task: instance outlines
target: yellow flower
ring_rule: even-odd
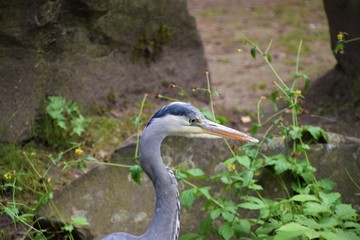
[[[302,96],[300,95],[302,94],[301,90],[297,89],[299,90],[295,90],[295,93],[294,93],[296,97]]]
[[[236,168],[235,164],[231,164],[227,166],[228,171],[232,171],[236,169]]]
[[[343,33],[341,32],[340,31],[337,35],[337,39],[341,41],[343,41],[345,38]]]
[[[81,148],[76,148],[75,150],[75,154],[80,155],[84,152],[83,151]]]
[[[9,172],[8,172],[3,175],[6,180],[10,180],[12,177],[11,173]]]
[[[237,51],[238,53],[242,53],[244,51],[240,48],[238,48]]]

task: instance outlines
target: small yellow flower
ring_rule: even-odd
[[[238,48],[237,51],[238,53],[242,53],[244,51],[240,48]]]
[[[12,177],[11,173],[9,172],[8,172],[3,175],[5,179],[6,180],[10,180]]]
[[[84,152],[83,151],[81,148],[76,148],[75,150],[75,154],[80,155]]]
[[[337,35],[337,39],[341,41],[343,41],[345,38],[344,34],[341,32],[340,31]]]
[[[262,100],[266,100],[266,96],[261,96],[260,99]]]
[[[296,97],[302,96],[300,95],[302,94],[301,90],[297,89],[299,90],[295,90],[295,93],[294,93]]]
[[[285,140],[286,138],[285,134],[284,136],[283,134],[281,137],[282,140]]]
[[[232,171],[236,169],[236,168],[235,164],[231,164],[227,166],[228,171]]]

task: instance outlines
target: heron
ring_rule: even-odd
[[[151,180],[155,189],[156,200],[155,201],[155,209],[151,220],[147,228],[143,234],[139,236],[135,236],[128,233],[120,232],[113,233],[101,239],[104,240],[174,240],[178,239],[180,230],[180,203],[176,177],[169,167],[165,165],[161,157],[160,148],[162,141],[168,136],[178,136],[212,138],[227,138],[249,142],[258,142],[258,140],[244,133],[208,120],[204,116],[199,110],[189,103],[179,102],[172,102],[159,109],[149,120],[142,133],[139,145],[139,158],[140,164],[143,170]]]

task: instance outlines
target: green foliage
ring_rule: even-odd
[[[150,64],[152,62],[156,61],[162,51],[163,46],[169,41],[172,35],[171,29],[165,24],[161,23],[154,31],[149,34],[148,32],[144,31],[133,48],[132,51],[131,59],[135,62],[140,60],[144,60],[146,64]]]
[[[296,67],[293,84],[289,85],[283,81],[271,64],[271,57],[269,51],[271,43],[266,51],[262,51],[256,44],[245,38],[247,42],[253,46],[250,53],[253,58],[261,55],[274,73],[276,79],[275,84],[276,88],[268,98],[275,110],[274,114],[264,121],[258,113],[258,122],[251,128],[255,134],[264,127],[266,123],[272,123],[259,144],[246,144],[235,150],[231,149],[233,156],[223,162],[224,170],[209,177],[199,169],[191,169],[177,172],[177,178],[190,187],[181,193],[180,200],[185,207],[190,209],[192,204],[200,197],[205,197],[204,210],[207,214],[206,225],[202,224],[198,231],[181,236],[180,240],[213,238],[220,239],[270,239],[274,240],[301,239],[319,239],[323,240],[344,239],[360,239],[360,216],[352,206],[342,202],[340,193],[333,191],[335,183],[327,179],[318,180],[315,176],[315,168],[311,165],[306,153],[310,150],[311,143],[326,143],[328,139],[327,133],[319,127],[298,124],[298,115],[303,113],[301,90],[295,88],[295,82],[302,78],[304,82],[304,88],[308,88],[310,80],[308,76],[298,71],[298,60]],[[262,196],[262,191],[265,186],[260,185],[257,178],[262,172],[271,172],[282,190],[287,197],[269,199]],[[268,155],[262,153],[261,145],[265,143],[271,146],[278,140],[282,141],[287,150],[283,153]],[[197,186],[190,181],[199,178],[211,183],[207,186]],[[281,114],[285,112],[291,113],[290,124],[286,124]],[[212,186],[221,186],[222,191],[214,194]],[[283,176],[290,176],[293,181],[285,183]],[[257,104],[259,112],[261,104],[266,98],[262,97]],[[214,118],[214,113],[204,113]],[[299,55],[302,43],[300,43],[298,56]],[[281,105],[286,108],[278,110]]]
[[[83,117],[77,104],[71,101],[59,96],[49,96],[47,104],[45,110],[38,122],[37,133],[39,137],[43,139],[49,144],[56,147],[60,146],[65,147],[69,146],[73,143],[76,142],[83,133],[88,125],[89,120]]]

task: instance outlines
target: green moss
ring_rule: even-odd
[[[155,30],[149,33],[145,30],[133,47],[131,55],[131,61],[135,62],[143,60],[148,64],[157,60],[160,55],[162,51],[163,46],[171,39],[172,33],[171,29],[165,24],[161,23]]]

